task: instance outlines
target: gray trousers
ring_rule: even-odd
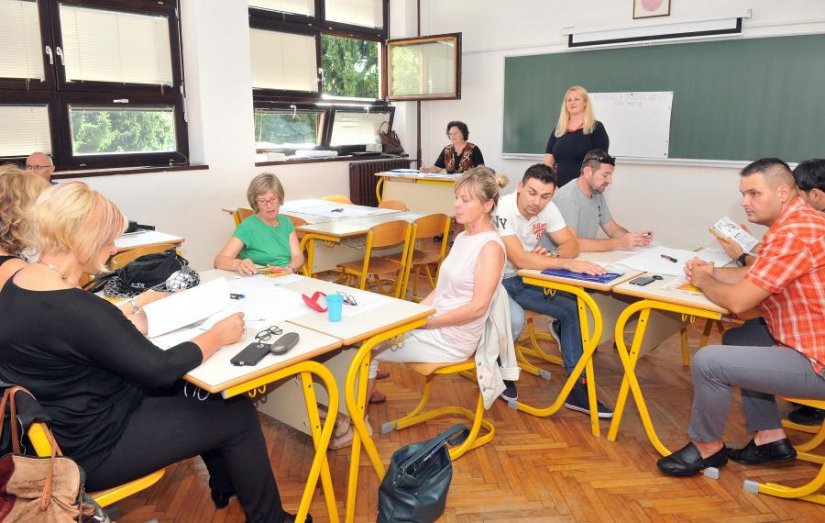
[[[825,400],[825,381],[815,373],[808,359],[796,350],[786,347],[771,346],[774,342],[766,326],[758,320],[751,320],[742,327],[725,332],[723,342],[730,345],[707,346],[696,353],[692,365],[694,396],[689,427],[689,436],[695,441],[708,442],[722,439],[724,428],[732,399],[733,387],[740,386],[743,405],[749,430],[756,431],[781,428],[781,420],[774,397],[775,394]],[[743,347],[739,343],[749,343]]]

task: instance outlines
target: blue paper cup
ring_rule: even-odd
[[[337,293],[327,295],[326,298],[329,320],[331,322],[337,322],[341,321],[343,304],[343,296]]]

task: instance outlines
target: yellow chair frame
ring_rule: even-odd
[[[447,254],[448,238],[451,222],[447,215],[439,213],[421,217],[414,221],[411,236],[410,258],[408,264],[407,273],[404,278],[405,284],[399,296],[406,298],[409,281],[411,273],[415,268],[411,301],[421,301],[422,297],[418,297],[418,280],[421,275],[421,270],[424,270],[430,286],[434,289],[440,267]],[[433,238],[440,234],[442,235],[441,247],[438,253],[437,261],[427,256],[425,252],[414,250],[417,242]],[[430,271],[430,267],[433,263],[437,264],[435,274]],[[418,254],[418,260],[415,259]]]
[[[555,343],[555,339],[547,332],[537,332],[535,324],[535,320],[538,314],[525,309],[526,319],[525,325],[526,329],[526,333],[523,332],[520,338],[515,341],[514,347],[519,367],[524,371],[547,380],[551,379],[551,372],[541,368],[532,363],[527,357],[528,356],[559,366],[563,366],[563,361],[561,357],[556,355],[551,354],[542,349],[540,342],[551,342]]]
[[[426,411],[436,376],[469,373],[473,375],[476,367],[474,358],[463,362],[455,363],[407,363],[413,370],[426,377],[425,387],[420,401],[413,411],[398,419],[384,423],[381,429],[382,433],[403,429],[439,417],[448,415],[465,417],[473,424],[468,437],[459,445],[449,449],[450,457],[454,460],[459,458],[469,451],[486,444],[493,440],[495,433],[495,426],[484,418],[484,405],[481,391],[478,392],[475,411],[459,406],[445,406]],[[485,432],[481,433],[483,427]]]
[[[407,206],[403,201],[399,200],[382,200],[378,206],[379,208],[392,209],[404,212],[409,210]]]
[[[161,469],[150,474],[113,488],[102,491],[88,493],[101,507],[106,507],[148,488],[156,483],[163,477],[165,470]],[[28,431],[28,437],[34,448],[37,455],[41,457],[49,457],[52,453],[52,447],[48,433],[48,429],[44,423],[40,422],[34,422],[30,427]]]
[[[800,499],[823,505],[825,501],[825,494],[817,493],[825,487],[825,455],[811,453],[825,441],[825,422],[818,427],[799,425],[783,419],[782,426],[810,433],[814,433],[813,437],[803,443],[795,445],[798,453],[798,459],[820,465],[819,471],[811,481],[798,487],[792,487],[775,483],[760,483],[750,480],[745,480],[743,484],[744,490],[754,493],[759,493],[787,499]],[[825,410],[825,400],[818,400],[799,398],[785,398],[787,401],[819,409]]]
[[[375,225],[367,233],[365,245],[365,254],[363,259],[339,264],[340,275],[337,281],[342,281],[351,286],[357,279],[357,288],[365,290],[370,274],[374,276],[375,283],[379,292],[383,291],[384,282],[380,279],[379,273],[370,270],[372,265],[374,270],[375,266],[372,260],[372,249],[392,247],[403,244],[402,251],[397,259],[393,256],[385,256],[375,259],[382,263],[388,263],[395,268],[390,269],[396,273],[395,288],[392,295],[396,298],[400,297],[405,285],[410,256],[410,241],[413,225],[403,220],[396,220]]]

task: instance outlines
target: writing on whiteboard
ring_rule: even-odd
[[[634,92],[590,93],[591,102],[597,119],[603,123],[610,139],[610,152],[612,156],[627,157],[668,158],[668,152],[673,91],[663,92]]]

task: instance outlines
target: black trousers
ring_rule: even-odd
[[[185,397],[177,390],[174,395],[147,396],[133,413],[123,433],[112,449],[111,455],[94,469],[86,469],[86,488],[90,491],[108,489],[143,476],[161,468],[194,456],[201,456],[210,474],[210,489],[222,492],[236,492],[249,522],[281,522],[285,517],[256,410],[250,400],[245,396],[224,400],[215,394],[202,401],[192,397]]]
[[[753,319],[747,320],[742,326],[726,330],[723,334],[722,345],[743,346],[763,346],[768,347],[777,344],[770,332],[763,317],[759,317]]]

